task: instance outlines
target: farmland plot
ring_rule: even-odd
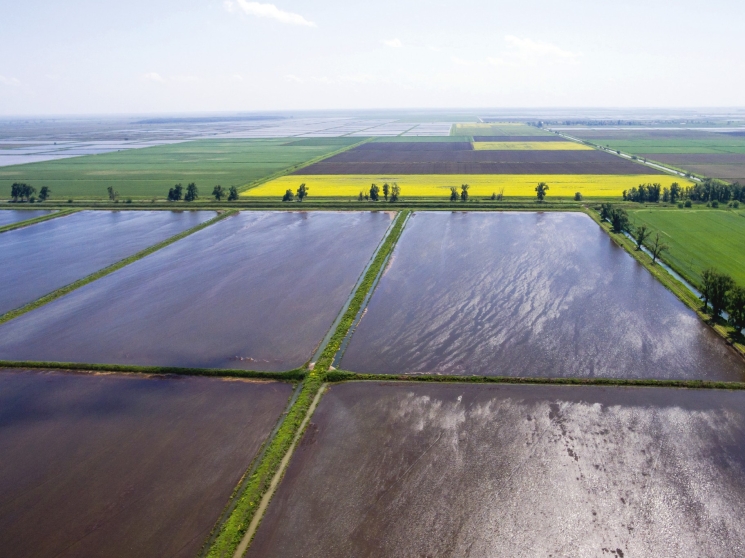
[[[280,416],[293,390],[289,384],[198,378],[150,378],[141,376],[74,374],[22,371],[0,371],[0,524],[0,553],[18,558],[93,556],[122,557],[145,556],[195,557],[235,487]]]
[[[0,237],[0,281],[9,286],[0,292],[0,314],[10,311],[138,252],[146,248],[208,220],[216,215],[214,211],[84,211],[4,233]]]
[[[47,215],[52,212],[49,210],[0,210],[0,227],[23,221],[28,220]]]
[[[595,556],[718,557],[745,554],[745,459],[745,392],[624,388],[350,383],[332,386],[321,401],[258,530],[247,556],[345,557],[350,556],[470,556],[474,557]]]
[[[392,214],[385,212],[309,212],[245,212],[225,219],[48,304],[0,326],[0,359],[228,368],[281,371],[299,367],[309,360],[350,294],[355,283],[391,222]]]
[[[688,308],[613,241],[585,214],[561,213],[452,213],[419,213],[412,216],[392,256],[392,262],[381,279],[341,361],[341,367],[354,372],[408,374],[416,373],[544,377],[666,378],[744,381],[744,361]]]

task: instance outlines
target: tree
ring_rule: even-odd
[[[549,189],[549,187],[545,182],[541,182],[536,186],[535,190],[537,195],[538,201],[542,202],[545,198]]]
[[[45,201],[50,197],[51,191],[47,186],[43,186],[40,190],[39,194],[39,198],[41,201]]]
[[[704,302],[704,308],[705,310],[711,305],[713,317],[719,317],[728,305],[728,292],[733,289],[735,285],[732,278],[713,269],[709,268],[702,272],[701,297]]]
[[[659,256],[665,251],[669,249],[669,246],[661,241],[659,231],[655,236],[654,242],[652,244],[650,248],[650,252],[652,253],[652,264],[654,265]]]
[[[602,203],[604,204],[601,204],[600,216],[601,220],[606,221],[610,221],[610,217],[613,207],[611,204],[607,203]]]
[[[468,184],[462,184],[461,187],[461,192],[460,197],[462,202],[467,202],[469,197],[468,191],[470,187]]]
[[[28,184],[24,183],[14,183],[11,187],[11,196],[14,202],[18,202],[19,197],[22,202],[25,198],[27,201],[31,201],[31,197],[36,193],[36,189]]]
[[[641,225],[643,226],[638,227],[634,233],[634,237],[637,247],[637,251],[641,250],[644,240],[649,236],[650,232],[646,225]]]
[[[174,186],[174,187],[169,189],[168,197],[168,201],[180,201],[183,196],[183,186],[179,183]]]
[[[12,196],[14,202],[17,202],[19,197],[21,197],[22,189],[23,184],[19,183],[13,183],[11,189],[11,198]]]
[[[359,193],[358,201],[360,202],[364,201],[364,194],[361,190]]]
[[[227,200],[230,201],[237,201],[239,198],[237,187],[233,186],[229,187],[229,192]]]
[[[394,203],[398,201],[400,196],[401,190],[401,189],[397,183],[394,183],[391,189],[390,198],[390,202]]]
[[[225,191],[221,185],[216,185],[213,189],[212,196],[214,196],[216,200],[217,201],[221,201],[221,200],[225,195]]]
[[[458,192],[456,187],[452,186],[450,188],[451,193],[450,196],[450,201],[452,202],[457,201],[459,197]]]
[[[574,196],[574,200],[577,201],[582,201],[583,199],[581,192],[576,192]]]
[[[704,310],[708,310],[708,304],[710,300],[713,289],[713,285],[718,272],[712,268],[706,268],[701,273],[701,286],[700,284],[701,297],[700,297],[703,302]]]
[[[292,190],[291,189],[287,189],[282,199],[283,202],[290,202],[294,201],[294,195]]]
[[[379,199],[379,195],[380,189],[376,184],[372,184],[370,188],[370,199],[373,201],[378,201]]]
[[[729,316],[729,322],[739,334],[745,328],[745,288],[736,285],[732,287],[729,293],[727,309]]]
[[[187,187],[186,192],[184,196],[184,201],[189,202],[195,201],[199,196],[198,188],[195,183],[189,183]]]
[[[618,233],[627,232],[630,228],[630,224],[627,212],[623,208],[618,208],[612,207],[610,214],[610,220],[613,232]]]
[[[119,196],[119,192],[114,190],[113,186],[108,186],[107,189],[108,196],[110,201],[116,201]]]
[[[305,183],[302,183],[297,190],[296,196],[299,202],[301,202],[308,196],[308,192],[309,188],[307,187],[306,187]]]
[[[383,191],[384,198],[387,202],[388,200],[388,196],[390,192],[390,187],[388,183],[384,183],[382,191]]]

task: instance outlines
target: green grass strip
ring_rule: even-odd
[[[183,367],[146,366],[88,363],[28,361],[8,361],[0,360],[0,368],[64,370],[91,372],[111,372],[162,375],[176,375],[242,378],[250,378],[287,381],[299,381],[305,378],[307,374],[307,370],[299,368],[283,372],[272,372],[236,369],[193,368]]]
[[[352,299],[334,334],[330,339],[325,349],[316,363],[316,369],[321,373],[326,373],[331,365],[334,358],[360,310],[368,292],[373,285],[377,276],[399,239],[410,211],[402,211],[397,215],[395,223],[390,233],[378,251],[364,278]]]
[[[0,227],[0,233],[2,233],[22,228],[59,217],[65,216],[80,210],[77,209],[64,209],[62,210],[38,217],[14,223]]]
[[[325,380],[329,382],[362,381],[395,381],[418,382],[451,383],[493,383],[506,384],[592,386],[621,386],[712,389],[745,390],[745,382],[733,382],[698,380],[652,379],[592,378],[552,378],[530,377],[488,376],[421,375],[362,374],[339,370],[335,370],[327,372]]]
[[[360,308],[378,273],[392,251],[400,235],[409,212],[405,211],[399,213],[389,235],[381,246],[352,299],[347,309],[312,371],[306,377],[300,394],[274,437],[269,443],[263,458],[245,485],[245,489],[239,496],[232,513],[218,529],[218,533],[211,545],[203,554],[210,558],[227,558],[232,557],[246,534],[252,519],[280,466],[281,462],[289,450],[314,399],[325,380],[330,365],[344,338],[347,334]]]
[[[206,553],[209,558],[227,558],[232,557],[243,538],[264,494],[268,488],[279,467],[280,463],[292,444],[294,438],[315,396],[323,383],[319,374],[311,372],[307,377],[295,404],[291,407],[276,434],[269,444],[263,457],[246,484],[245,490],[239,495],[233,511],[220,528],[218,535]]]
[[[0,324],[5,323],[19,316],[31,311],[57,299],[85,285],[114,272],[167,246],[176,242],[217,222],[229,216],[236,214],[238,210],[231,210],[220,214],[213,218],[192,228],[180,233],[96,272],[48,294],[19,308],[10,311],[0,316]]]

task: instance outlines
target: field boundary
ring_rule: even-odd
[[[375,137],[366,137],[360,141],[340,148],[327,154],[315,157],[307,161],[293,165],[262,178],[250,182],[238,187],[239,194],[259,186],[267,182],[286,175],[321,161],[325,159],[339,154],[369,142],[374,141]]]
[[[309,372],[296,402],[289,411],[276,436],[270,443],[263,458],[246,484],[243,493],[236,497],[236,504],[233,511],[223,524],[206,554],[209,558],[227,558],[239,555],[239,547],[244,553],[261,522],[263,511],[269,503],[273,492],[267,496],[276,477],[276,487],[284,471],[282,463],[289,463],[291,448],[295,447],[295,440],[299,441],[312,415],[311,408],[320,398],[327,373],[342,340],[346,335],[364,299],[381,267],[397,243],[409,212],[403,211],[397,214],[390,232],[383,242],[352,298],[337,327],[315,364],[314,369]],[[252,534],[247,537],[250,528]]]
[[[67,209],[57,210],[51,209],[52,213],[34,218],[13,223],[0,227],[0,233],[3,233],[23,228],[39,223],[60,217],[63,217],[80,211],[80,209]],[[31,209],[23,209],[27,211]]]
[[[96,280],[112,273],[128,265],[176,242],[225,218],[236,214],[238,210],[230,210],[221,213],[207,221],[142,250],[137,253],[56,290],[25,305],[10,311],[0,316],[0,325],[53,301]]]

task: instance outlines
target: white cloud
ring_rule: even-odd
[[[303,79],[299,77],[292,74],[288,74],[284,76],[285,81],[292,83],[303,83]]]
[[[581,54],[565,50],[557,46],[550,43],[540,41],[536,41],[529,38],[521,38],[511,35],[507,35],[504,39],[508,46],[507,50],[497,57],[488,58],[487,60],[490,64],[497,65],[521,65],[532,64],[543,61],[548,61],[554,63],[576,63]]]
[[[250,2],[246,0],[225,0],[224,5],[225,9],[230,12],[234,12],[236,7],[240,8],[245,14],[260,17],[269,18],[286,24],[312,27],[316,27],[315,23],[308,20],[298,14],[281,10],[272,4],[267,4],[256,2]]]
[[[160,83],[165,83],[166,80],[158,73],[156,72],[149,72],[144,74],[140,77],[144,80]]]
[[[393,38],[395,39],[387,40],[383,40],[382,43],[386,46],[393,48],[401,48],[403,45],[401,41],[397,38]]]
[[[20,86],[21,84],[20,80],[14,77],[8,77],[1,75],[0,76],[0,84],[4,85],[13,86]]]

